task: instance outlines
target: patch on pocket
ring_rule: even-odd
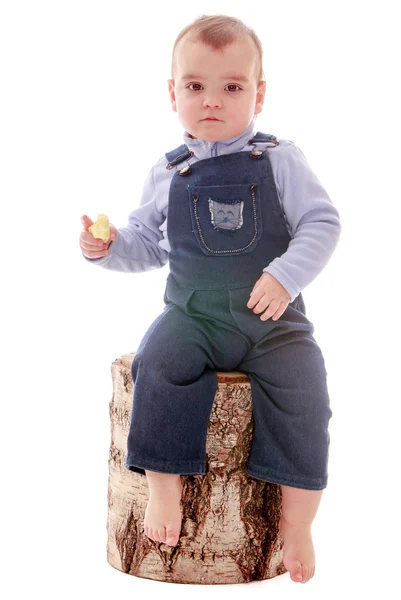
[[[208,202],[211,215],[211,221],[215,229],[234,230],[241,228],[243,221],[243,210],[244,202],[240,200],[233,201],[232,203],[227,203],[216,201],[209,197]]]

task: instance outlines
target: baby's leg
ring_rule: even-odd
[[[232,328],[219,327],[217,322],[210,319],[195,319],[176,306],[169,306],[147,331],[134,357],[131,370],[134,387],[134,391],[130,429],[128,437],[126,466],[142,470],[147,477],[149,492],[149,501],[145,514],[145,534],[152,539],[174,546],[178,542],[182,519],[180,503],[181,497],[181,475],[204,475],[206,468],[206,439],[210,416],[217,387],[216,370],[232,371],[246,353],[249,344]],[[227,346],[230,352],[223,350]]]
[[[281,485],[282,497],[282,515],[280,523],[280,533],[284,543],[284,552],[283,561],[293,581],[305,583],[314,575],[315,567],[315,556],[311,533],[311,526],[317,512],[323,492],[323,490],[318,491],[302,489]]]
[[[159,541],[171,546],[175,546],[178,542],[182,523],[181,496],[182,491],[181,476],[176,474],[172,474],[162,473],[146,470],[147,479],[149,491],[149,500],[146,508],[144,520],[144,534],[155,541]]]
[[[283,501],[283,516],[280,524],[284,545],[284,563],[294,581],[307,582],[314,574],[315,559],[311,535],[311,525],[317,511],[323,490],[327,485],[327,471],[329,440],[328,423],[331,416],[324,361],[321,350],[309,331],[286,331],[282,323],[283,335],[277,334],[259,341],[249,352],[237,369],[247,373],[251,379],[254,416],[253,441],[248,466],[248,475],[281,485]]]

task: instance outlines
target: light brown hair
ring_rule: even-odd
[[[263,79],[263,69],[262,65],[263,55],[262,45],[254,30],[245,25],[240,19],[222,14],[214,15],[202,15],[196,19],[179,33],[175,41],[172,54],[171,75],[172,79],[174,79],[175,50],[180,40],[187,34],[191,34],[196,41],[200,41],[216,50],[220,50],[234,42],[245,38],[249,36],[255,44],[259,60],[258,82]]]

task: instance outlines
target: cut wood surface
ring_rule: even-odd
[[[125,466],[127,436],[129,431],[133,389],[130,366],[135,353],[128,353],[112,363],[113,396],[109,406],[111,423],[111,443],[109,461],[107,544],[107,561],[116,569],[135,576],[168,582],[200,584],[225,584],[242,583],[271,578],[286,572],[282,559],[283,544],[278,529],[281,512],[281,487],[252,477],[247,474],[247,464],[252,440],[253,422],[250,381],[245,374],[237,372],[217,372],[218,386],[211,413],[206,444],[206,475],[181,476],[183,517],[179,543],[174,547],[152,540],[144,534],[143,519],[149,496],[146,476],[129,470]]]

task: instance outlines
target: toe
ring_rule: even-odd
[[[310,566],[307,571],[307,576],[305,580],[305,582],[306,582],[313,578],[315,570],[315,566],[313,565],[314,566]]]
[[[291,577],[294,580],[292,581],[301,582],[303,579],[302,566],[300,562],[298,560],[294,560],[293,563],[292,567],[290,571]]]
[[[291,579],[296,582],[300,582],[302,579],[302,567],[301,563],[297,559],[286,557],[284,561],[285,566],[290,575]]]
[[[152,531],[153,533],[153,537],[154,541],[158,542],[162,541],[159,539],[158,530],[157,528],[153,528]]]
[[[167,526],[166,529],[166,542],[168,545],[175,546],[177,543],[178,539],[178,535],[173,531],[172,527]]]
[[[161,542],[165,543],[166,539],[166,528],[164,527],[162,527],[158,529],[158,536]]]
[[[303,566],[302,569],[302,583],[306,583],[309,579],[309,570],[307,566]]]

